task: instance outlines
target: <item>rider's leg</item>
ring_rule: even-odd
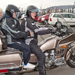
[[[30,42],[30,46],[32,53],[33,53],[37,56],[38,60],[39,68],[39,75],[46,75],[45,64],[45,56],[43,52],[41,50],[37,44],[31,43]]]

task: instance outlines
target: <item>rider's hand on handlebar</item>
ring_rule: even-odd
[[[30,32],[30,36],[34,35],[33,34],[33,32],[32,31],[28,31]]]

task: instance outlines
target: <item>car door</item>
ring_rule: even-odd
[[[61,14],[59,13],[55,15],[56,19],[56,23],[57,22],[57,18],[63,25],[65,25],[65,21]]]
[[[71,21],[70,22],[69,14],[63,13],[61,14],[63,19],[64,19],[63,23],[67,25],[70,25]]]
[[[69,18],[69,22],[68,20],[69,25],[75,25],[75,15],[73,14],[68,14]]]
[[[61,23],[63,23],[63,19],[62,19],[60,14],[59,13],[55,13],[53,16],[53,21],[56,25],[58,19]]]

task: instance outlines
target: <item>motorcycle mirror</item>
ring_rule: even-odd
[[[62,24],[59,20],[58,18],[57,21],[56,25],[57,29],[61,29]]]

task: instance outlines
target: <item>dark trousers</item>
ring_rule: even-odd
[[[34,43],[30,43],[31,52],[35,54],[38,60],[39,68],[39,75],[46,75],[45,64],[45,56],[43,52],[41,50],[38,45]]]
[[[26,44],[23,42],[16,42],[12,44],[7,45],[9,46],[8,47],[14,48],[19,50],[23,52],[23,59],[25,64],[27,64],[30,58],[30,47]]]

